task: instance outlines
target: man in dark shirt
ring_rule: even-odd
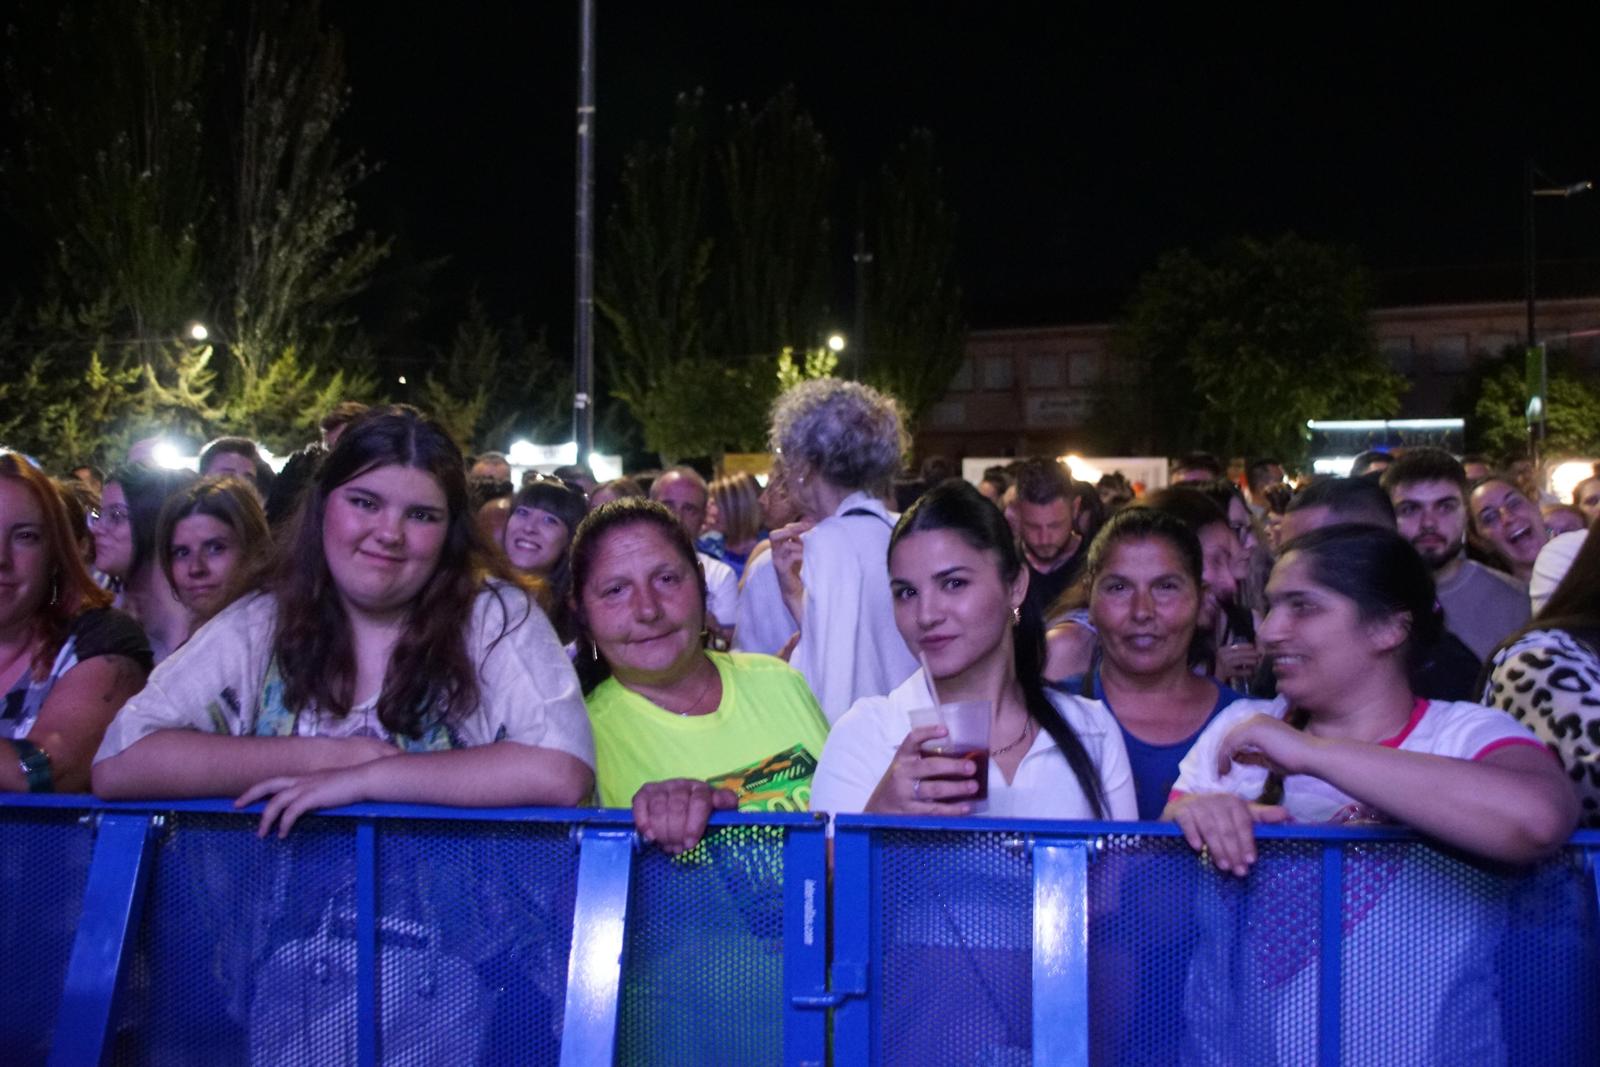
[[[1339,523],[1360,523],[1397,529],[1393,503],[1374,478],[1330,478],[1314,483],[1295,497],[1288,508],[1283,532],[1286,543],[1311,530]],[[1411,688],[1417,696],[1438,700],[1473,700],[1481,661],[1458,636],[1445,628],[1432,646],[1416,650],[1410,673]],[[1252,695],[1262,696],[1276,693],[1275,679],[1271,675],[1269,662],[1265,662],[1250,688]]]
[[[1083,502],[1075,492],[1070,476],[1058,461],[1045,458],[1035,458],[1027,461],[1018,473],[1016,506],[1022,543],[1030,574],[1026,602],[1046,618],[1050,607],[1077,577],[1087,541],[1076,527]]]

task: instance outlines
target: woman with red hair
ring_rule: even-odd
[[[140,690],[151,667],[151,652],[143,631],[129,616],[110,608],[111,594],[97,587],[81,559],[62,499],[53,483],[23,456],[0,452],[0,695],[0,791],[79,791],[87,789],[91,760],[111,719],[125,701]]]

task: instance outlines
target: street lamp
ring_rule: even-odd
[[[847,347],[847,340],[843,334],[836,332],[829,335],[826,341],[827,348],[835,354],[841,353]]]
[[[1536,339],[1536,273],[1535,206],[1538,197],[1552,197],[1567,199],[1591,190],[1594,182],[1586,180],[1560,185],[1539,186],[1537,180],[1550,180],[1540,173],[1533,160],[1528,159],[1525,168],[1525,272],[1527,348],[1525,364],[1529,401],[1526,413],[1528,425],[1530,458],[1536,463],[1547,425],[1548,364],[1546,347]]]
[[[187,333],[190,338],[197,342],[204,342],[209,336],[209,330],[203,323],[196,321],[190,324],[187,329]]]

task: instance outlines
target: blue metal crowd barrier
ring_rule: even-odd
[[[1600,833],[1580,833],[1559,857],[1533,870],[1498,870],[1380,828],[1262,828],[1261,861],[1247,880],[1205,868],[1168,825],[842,817],[836,819],[831,891],[825,824],[809,816],[718,815],[703,847],[679,859],[637,845],[626,813],[535,809],[483,811],[369,805],[303,819],[286,841],[254,837],[255,816],[220,801],[106,804],[88,797],[0,797],[0,1060],[23,1064],[755,1064],[1214,1064],[1595,1063],[1600,1056]]]

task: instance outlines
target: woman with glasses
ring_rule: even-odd
[[[1548,539],[1548,532],[1538,506],[1509,481],[1499,476],[1490,476],[1472,488],[1467,506],[1471,520],[1470,543],[1484,558],[1484,562],[1503,570],[1525,583],[1531,578],[1535,560]]]
[[[0,695],[0,791],[75,792],[87,789],[91,759],[112,716],[143,684],[151,666],[149,646],[138,624],[110,606],[111,594],[97,587],[79,555],[64,506],[55,486],[20,454],[0,453]]]
[[[168,469],[142,464],[130,464],[112,472],[104,486],[99,509],[91,516],[95,543],[97,568],[112,579],[118,605],[144,627],[155,662],[160,663],[188,638],[192,625],[190,611],[178,598],[161,564],[157,535],[160,514],[168,498],[197,480],[193,471]]]

